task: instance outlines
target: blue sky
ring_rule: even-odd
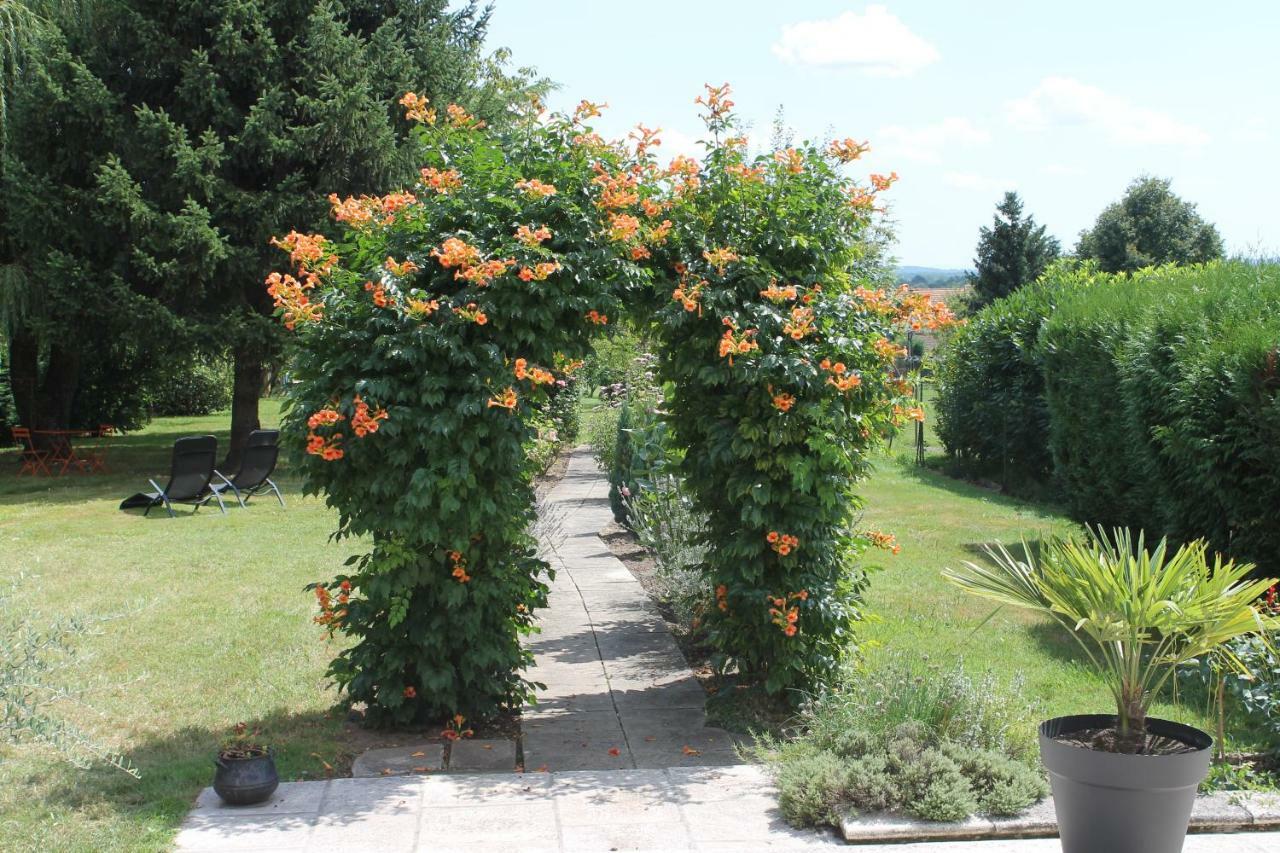
[[[665,154],[690,152],[700,129],[693,102],[705,82],[732,83],[740,114],[753,125],[753,143],[765,144],[777,109],[800,138],[854,137],[871,141],[873,151],[862,164],[867,171],[897,171],[902,179],[889,193],[903,263],[953,267],[969,267],[978,233],[1005,189],[1017,189],[1030,212],[1070,249],[1080,231],[1141,172],[1171,178],[1174,189],[1218,225],[1230,251],[1280,253],[1280,166],[1275,157],[1280,136],[1280,49],[1280,2],[1220,0],[1216,3],[1076,0],[1072,3],[1001,0],[883,0],[879,3],[757,0],[495,0],[489,46],[511,48],[515,63],[531,65],[561,85],[549,106],[562,110],[585,98],[611,104],[596,128],[617,137],[639,122],[665,129]]]

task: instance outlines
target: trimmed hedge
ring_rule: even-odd
[[[1075,517],[1092,523],[1133,525],[1180,541],[1205,537],[1214,549],[1270,567],[1280,565],[1280,526],[1273,521],[1280,494],[1280,265],[1233,262],[1143,270],[1131,276],[1105,276],[1088,267],[1057,266],[1034,285],[981,311],[949,344],[939,368],[939,434],[949,454],[969,467],[1011,482],[1046,482]],[[1003,429],[1006,419],[1017,423],[1016,429]]]

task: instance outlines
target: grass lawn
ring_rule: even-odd
[[[1114,705],[1102,682],[1091,671],[1073,639],[1046,619],[1010,608],[996,610],[993,603],[961,592],[940,578],[940,570],[965,560],[982,561],[981,544],[999,540],[1012,547],[1024,536],[1030,541],[1045,535],[1072,531],[1076,525],[1053,511],[956,480],[914,464],[914,447],[909,441],[897,447],[895,456],[883,458],[861,492],[866,501],[863,527],[895,533],[902,547],[900,555],[876,552],[881,569],[872,575],[868,598],[873,620],[863,627],[863,636],[878,646],[869,653],[872,667],[879,649],[895,649],[910,656],[926,656],[945,667],[960,659],[972,673],[987,671],[1023,693],[1033,720],[1066,714],[1109,711]],[[1212,719],[1197,704],[1157,702],[1152,713],[1214,731]],[[1249,732],[1238,732],[1239,747],[1255,746]]]
[[[29,609],[36,625],[69,615],[110,617],[75,644],[80,653],[60,675],[68,686],[88,689],[82,707],[64,702],[66,714],[125,754],[142,771],[141,781],[109,769],[80,770],[33,748],[0,750],[0,848],[39,850],[164,850],[198,790],[212,781],[212,755],[240,720],[261,731],[260,738],[276,747],[283,779],[324,776],[324,762],[343,764],[343,718],[332,710],[336,696],[322,677],[331,652],[311,618],[315,605],[304,584],[331,576],[357,545],[327,543],[335,518],[319,499],[303,497],[286,469],[278,479],[289,507],[281,510],[273,495],[254,499],[246,510],[230,506],[226,517],[214,506],[195,513],[183,506],[171,521],[161,509],[146,517],[116,509],[123,496],[147,487],[147,476],[164,483],[172,441],[181,435],[215,433],[225,447],[229,418],[225,413],[207,418],[158,420],[145,431],[110,440],[110,475],[71,475],[55,478],[17,478],[14,452],[0,454],[0,559],[10,580],[20,575],[18,604]],[[276,422],[278,405],[264,401],[264,423]]]

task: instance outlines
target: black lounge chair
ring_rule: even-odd
[[[121,510],[143,508],[146,516],[154,506],[163,504],[171,517],[175,516],[171,504],[177,503],[193,505],[196,511],[211,499],[216,499],[224,515],[226,508],[219,493],[209,486],[213,478],[217,452],[217,438],[211,435],[179,438],[174,443],[170,477],[167,486],[162,488],[153,480],[148,480],[155,492],[138,493],[127,498],[120,505]]]
[[[255,430],[249,435],[242,457],[240,469],[235,475],[228,477],[215,470],[215,476],[223,482],[213,482],[210,488],[217,492],[231,490],[242,508],[252,496],[273,492],[282,507],[286,506],[280,491],[270,477],[277,463],[279,451],[278,442],[279,430]]]

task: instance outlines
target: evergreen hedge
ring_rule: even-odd
[[[1269,568],[1280,564],[1280,527],[1272,520],[1280,499],[1280,263],[1221,262],[1204,265],[1147,269],[1129,276],[1101,274],[1089,266],[1057,265],[1038,282],[981,311],[946,347],[939,370],[938,431],[948,452],[975,473],[1047,484],[1075,517],[1092,523],[1132,525],[1179,540],[1207,538],[1213,548]]]

